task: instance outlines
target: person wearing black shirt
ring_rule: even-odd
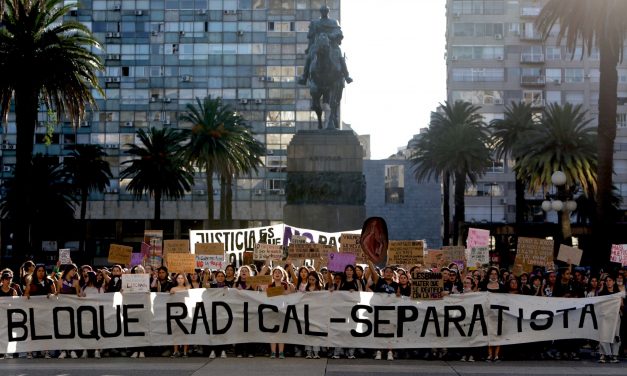
[[[398,287],[398,283],[394,281],[394,270],[390,266],[386,266],[383,270],[383,277],[381,277],[374,271],[376,270],[372,262],[373,261],[368,260],[369,269],[373,271],[371,275],[372,275],[373,285],[372,292],[377,293],[396,294]],[[392,350],[388,348],[387,356],[387,360],[394,361],[394,356]],[[381,359],[381,351],[377,349],[375,357],[376,361]]]

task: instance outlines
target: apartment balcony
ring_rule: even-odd
[[[520,78],[520,82],[521,86],[529,86],[540,87],[545,86],[546,82],[546,80],[545,76],[537,76],[533,75],[535,76],[521,76]]]
[[[541,7],[537,7],[533,6],[535,7],[521,7],[520,10],[520,17],[524,19],[532,19],[538,17],[541,11]]]
[[[523,99],[523,101],[526,105],[527,104],[531,105],[532,108],[543,108],[545,105],[545,100],[543,99]]]
[[[520,61],[521,63],[532,64],[541,64],[545,62],[545,58],[544,54],[543,54],[522,53],[521,54]]]
[[[525,31],[520,34],[520,37],[519,37],[521,41],[542,41],[543,37],[542,33],[537,32],[533,31]]]

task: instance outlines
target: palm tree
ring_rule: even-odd
[[[120,174],[121,179],[132,178],[126,189],[132,193],[139,200],[145,193],[154,198],[154,220],[160,220],[161,214],[161,201],[163,197],[171,199],[180,199],[185,193],[190,190],[193,183],[193,176],[191,169],[184,156],[183,144],[187,139],[187,132],[170,128],[159,129],[151,128],[147,132],[142,129],[137,130],[137,135],[142,145],[126,144],[131,148],[125,152],[137,158],[122,163],[129,165]]]
[[[187,158],[199,169],[205,171],[207,192],[207,218],[210,224],[214,218],[213,181],[213,174],[217,173],[220,177],[222,188],[226,189],[222,195],[221,214],[222,221],[231,221],[232,179],[239,174],[255,172],[262,163],[261,157],[265,150],[264,145],[254,138],[251,128],[246,125],[244,119],[236,113],[219,98],[206,97],[203,101],[197,98],[195,104],[188,104],[185,113],[181,116],[181,120],[192,124],[190,142],[186,147]]]
[[[533,112],[531,105],[523,102],[517,103],[512,101],[511,105],[506,107],[504,115],[504,119],[494,119],[490,124],[492,132],[492,140],[495,150],[497,158],[506,158],[510,156],[518,163],[519,156],[512,154],[517,143],[534,127]],[[517,175],[515,180],[516,208],[516,224],[520,224],[524,221],[525,213],[525,185],[526,177],[520,178]]]
[[[519,178],[527,177],[529,181],[529,187],[532,192],[551,186],[551,175],[556,171],[563,171],[567,178],[564,190],[574,190],[578,184],[587,195],[596,190],[596,179],[597,153],[595,145],[596,139],[596,130],[589,124],[591,120],[586,118],[586,112],[582,110],[582,106],[567,103],[563,106],[553,103],[546,107],[539,125],[531,129],[515,146],[514,152],[519,158],[515,168],[516,173]],[[567,210],[561,212],[562,233],[565,239],[570,238],[570,218]]]
[[[2,0],[4,7],[0,32],[0,85],[0,100],[1,116],[6,117],[14,100],[17,129],[16,192],[15,198],[23,208],[30,208],[34,205],[28,183],[33,172],[31,164],[35,130],[41,100],[48,109],[52,109],[60,116],[67,116],[77,125],[84,112],[87,104],[95,104],[91,89],[95,89],[104,94],[98,83],[96,72],[104,69],[101,61],[93,51],[101,47],[86,26],[76,21],[63,21],[63,17],[75,4],[65,4],[64,0]],[[18,213],[16,220],[15,242],[20,251],[26,251],[30,246],[28,239],[30,224],[25,216]]]
[[[593,222],[594,229],[593,233],[595,248],[602,251],[604,255],[598,258],[603,260],[610,251],[610,228],[614,221],[612,203],[612,184],[614,143],[616,135],[617,101],[617,86],[618,82],[617,65],[622,59],[625,40],[627,36],[627,2],[620,0],[549,0],[542,10],[536,21],[539,30],[547,35],[557,22],[560,26],[557,40],[558,44],[565,40],[567,47],[574,52],[576,47],[581,44],[583,54],[592,52],[593,47],[598,48],[600,56],[599,70],[600,74],[599,84],[598,127],[597,150],[598,154],[596,199],[597,203],[597,220]]]
[[[476,185],[477,180],[486,170],[490,163],[489,139],[486,126],[481,115],[477,112],[479,108],[467,102],[457,101],[453,104],[447,102],[439,107],[438,111],[432,114],[427,140],[431,145],[427,145],[427,154],[423,154],[419,151],[412,159],[414,163],[426,162],[425,168],[436,173],[447,172],[454,178],[454,198],[455,204],[453,226],[453,242],[458,245],[461,241],[461,225],[465,220],[465,205],[464,196],[467,180]]]

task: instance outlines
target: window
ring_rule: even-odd
[[[503,104],[503,91],[486,90],[484,91],[452,91],[452,100],[455,101],[460,100],[469,102],[473,104]]]
[[[546,47],[546,60],[561,60],[561,47]]]
[[[454,60],[486,60],[503,59],[504,55],[504,46],[452,46],[452,54],[451,55]]]
[[[532,107],[537,107],[542,106],[544,105],[543,92],[540,90],[529,90],[527,91],[523,91],[523,101],[528,104],[531,104]]]
[[[547,103],[556,103],[560,105],[561,105],[561,92],[559,91],[547,91],[546,94],[546,99]]]
[[[400,204],[404,203],[404,165],[385,165],[385,204]]]
[[[492,37],[503,36],[504,27],[502,23],[453,23],[453,35],[461,37]]]
[[[570,103],[575,105],[579,104],[583,104],[584,98],[584,92],[582,91],[568,91],[570,92],[565,92],[565,102]]]
[[[492,159],[491,163],[492,163],[490,167],[488,167],[487,172],[494,173],[503,173],[504,171],[504,160],[502,159],[496,160]]]
[[[583,69],[579,68],[566,68],[564,71],[564,82],[569,83],[583,83],[584,77]]]
[[[499,183],[480,183],[477,185],[471,185],[467,187],[464,194],[467,196],[489,197],[490,196],[495,197],[499,197],[504,195],[504,188],[503,184]]]
[[[454,68],[453,71],[453,81],[460,82],[504,82],[504,68]]]
[[[617,126],[620,127],[627,127],[627,113],[618,113],[617,116]]]
[[[266,127],[295,127],[295,111],[268,111],[266,118]]]
[[[452,9],[454,15],[501,15],[505,14],[505,4],[504,0],[453,0]]]

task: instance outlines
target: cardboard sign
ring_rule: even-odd
[[[226,267],[226,263],[223,255],[195,255],[196,268],[200,269],[204,269],[208,268],[214,270],[222,270]]]
[[[561,243],[558,254],[557,260],[565,262],[574,265],[580,265],[581,260],[583,252],[582,250],[562,244]]]
[[[467,262],[468,266],[472,268],[479,267],[482,265],[489,264],[490,260],[489,247],[485,246],[480,247],[474,247],[470,249],[470,254]]]
[[[172,273],[191,273],[195,272],[196,264],[196,256],[192,254],[178,253],[172,253],[167,255],[166,254],[166,259],[168,271]]]
[[[254,261],[253,256],[253,252],[251,251],[244,251],[243,254],[243,265],[249,265],[253,264]]]
[[[610,261],[613,262],[622,264],[622,266],[627,266],[627,244],[614,245],[614,243],[611,247],[611,250]]]
[[[140,249],[141,254],[145,256],[146,257],[150,257],[151,255],[151,248],[149,244],[142,241]]]
[[[150,293],[150,274],[122,274],[122,291],[124,294],[129,293]]]
[[[448,263],[453,262],[464,261],[465,259],[465,250],[464,246],[445,246],[441,248],[444,254],[445,258],[445,259],[451,261]]]
[[[315,259],[327,255],[331,252],[336,252],[336,248],[331,245],[318,244],[312,243],[306,243],[304,244],[290,244],[288,247],[288,256],[292,259]]]
[[[307,243],[308,238],[306,236],[300,235],[292,235],[291,239],[290,240],[290,244],[303,244]]]
[[[132,253],[131,258],[130,266],[132,267],[138,265],[142,265],[144,260],[146,257],[141,253]]]
[[[164,240],[164,250],[165,254],[172,253],[190,253],[189,244],[189,240],[183,239],[170,239],[168,240]]]
[[[272,283],[272,276],[270,275],[258,275],[256,276],[248,277],[246,281],[248,285],[253,285],[257,286],[262,285],[268,285]]]
[[[489,247],[490,243],[490,231],[488,230],[472,228],[469,228],[469,230],[466,244],[468,249],[471,249],[477,247]]]
[[[225,252],[225,248],[224,243],[195,243],[195,255],[221,255],[223,256]]]
[[[417,240],[413,241],[409,240],[405,241],[398,241],[390,240],[388,247],[388,264],[407,265],[423,264],[424,250],[424,245],[423,241]]]
[[[151,256],[163,256],[163,230],[144,230],[144,238],[143,242],[150,246],[150,252]]]
[[[132,253],[132,247],[115,244],[111,244],[109,249],[108,262],[112,264],[130,265],[131,261]]]
[[[361,247],[360,242],[361,234],[346,233],[342,233],[339,240],[340,244],[340,253],[351,253],[356,255],[355,263],[366,264],[367,262],[366,256]]]
[[[441,273],[425,272],[414,271],[412,274],[411,283],[411,298],[418,300],[428,300],[441,299],[443,298],[444,284],[443,278]]]
[[[283,248],[281,245],[271,244],[259,243],[255,245],[253,253],[253,260],[264,261],[268,259],[275,260],[281,260],[283,257]]]
[[[62,265],[72,264],[71,257],[71,251],[69,248],[65,248],[63,249],[59,249],[59,260]]]
[[[274,287],[268,287],[266,290],[267,297],[273,297],[280,296],[284,295],[285,291],[284,287],[282,286],[278,286]]]
[[[516,257],[515,262],[516,265],[522,265],[522,270],[528,273],[532,271],[534,266],[540,266],[551,269],[554,268],[553,255],[553,241],[544,239],[535,238],[519,237]]]
[[[351,253],[341,253],[333,252],[328,254],[328,270],[336,272],[344,272],[345,267],[348,265],[355,265],[356,255]]]

